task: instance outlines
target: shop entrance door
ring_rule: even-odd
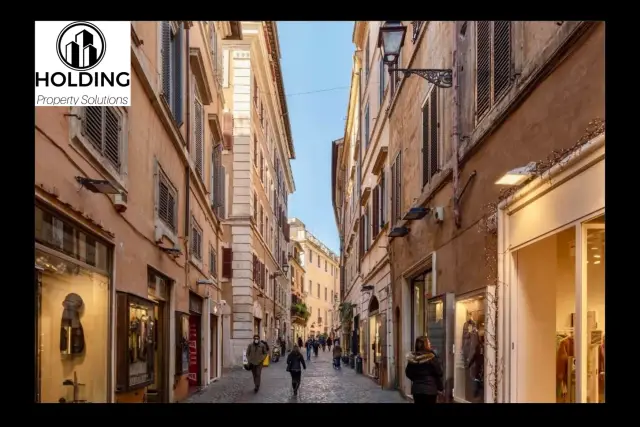
[[[166,316],[167,304],[163,301],[157,301],[154,310],[154,316],[156,320],[156,334],[154,354],[155,359],[154,364],[154,381],[147,389],[147,403],[166,403],[168,400],[168,390],[166,386],[168,383],[168,352],[167,348],[168,344],[167,335],[168,331],[167,314]]]
[[[426,328],[428,337],[432,348],[440,358],[442,365],[444,376],[445,396],[448,400],[452,399],[453,377],[453,368],[452,364],[453,356],[453,329],[455,296],[451,293],[447,293],[427,300],[426,321]]]
[[[218,317],[212,314],[210,317],[210,356],[209,354],[210,362],[210,371],[209,379],[214,379],[217,375],[217,356],[218,352],[217,343],[217,323]]]

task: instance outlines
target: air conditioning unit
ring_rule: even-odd
[[[125,212],[127,209],[127,195],[123,193],[119,193],[121,194],[116,194],[112,195],[112,197],[113,203],[117,211],[121,213]]]

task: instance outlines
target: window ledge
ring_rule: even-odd
[[[210,275],[204,272],[204,268],[203,261],[202,261],[198,259],[192,254],[191,256],[190,254],[190,261],[189,259],[190,264],[197,268],[197,269],[203,276],[208,277]]]
[[[190,52],[190,65],[196,81],[200,95],[201,95],[203,104],[210,105],[213,101],[213,96],[207,77],[204,60],[201,49],[198,47],[190,47],[189,54]]]
[[[155,242],[161,242],[164,236],[175,246],[178,245],[178,241],[177,234],[170,229],[156,214],[154,221],[154,230],[155,228],[154,238]]]

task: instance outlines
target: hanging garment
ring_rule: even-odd
[[[142,315],[140,318],[139,325],[138,348],[138,359],[142,361],[147,361],[147,345],[149,329],[148,327],[149,317],[146,315]]]
[[[60,343],[60,350],[62,354],[69,355],[77,355],[83,353],[85,346],[84,334],[82,325],[80,321],[80,311],[83,306],[83,301],[81,297],[74,293],[70,293],[65,298],[62,304],[64,308],[61,320]]]

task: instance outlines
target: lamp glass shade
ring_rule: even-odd
[[[399,54],[403,44],[406,31],[406,27],[399,21],[387,21],[380,29],[380,45],[382,52],[384,62],[395,62],[395,61]]]

